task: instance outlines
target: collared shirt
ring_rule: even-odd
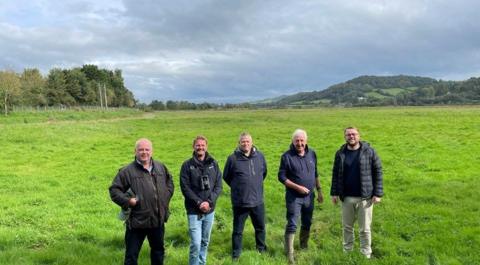
[[[147,169],[147,170],[150,174],[152,173],[153,165],[153,160],[151,157],[150,161],[149,166]],[[142,166],[143,168],[143,163],[136,158],[136,162]]]

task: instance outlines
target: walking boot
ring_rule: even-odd
[[[309,230],[301,229],[300,234],[300,248],[303,249],[308,249],[308,239],[309,241],[310,232]]]
[[[295,264],[294,253],[294,240],[295,234],[293,233],[286,233],[285,236],[285,251],[288,261],[289,264]]]

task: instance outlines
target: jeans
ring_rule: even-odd
[[[286,206],[287,210],[286,214],[287,224],[285,230],[286,234],[295,234],[297,227],[297,220],[300,215],[301,219],[302,230],[310,231],[310,226],[311,228],[314,206],[314,201],[315,195],[313,192],[308,195],[304,197],[297,197],[287,192],[286,197]]]
[[[343,235],[343,247],[345,251],[352,251],[354,243],[354,224],[356,215],[358,216],[360,247],[361,253],[366,256],[370,256],[372,252],[371,247],[371,228],[373,209],[373,204],[371,199],[363,199],[359,197],[345,197],[342,203],[342,213]]]
[[[255,230],[256,249],[260,252],[264,252],[267,248],[265,242],[266,231],[265,228],[265,214],[264,203],[254,207],[233,207],[233,212],[234,218],[233,222],[232,243],[232,257],[237,259],[240,255],[242,250],[242,238],[245,222],[249,215]]]
[[[162,265],[164,258],[164,226],[162,223],[160,226],[155,228],[141,229],[126,229],[125,237],[126,249],[124,265],[137,265],[138,256],[144,240],[147,236],[151,250],[150,255],[151,265]]]
[[[192,214],[188,214],[188,218],[189,234],[191,241],[190,245],[189,260],[189,265],[206,264],[207,256],[208,246],[210,238],[212,226],[214,221],[214,212],[210,212],[212,213],[202,215]]]

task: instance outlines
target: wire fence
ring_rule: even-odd
[[[117,110],[120,108],[114,107],[107,107],[109,108],[98,106],[71,106],[62,105],[58,106],[35,106],[37,107],[31,106],[12,106],[10,111],[13,112],[54,112],[63,111],[76,110],[80,111],[87,110],[91,110],[95,111],[96,110],[100,111],[113,110]]]

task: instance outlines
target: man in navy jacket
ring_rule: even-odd
[[[267,168],[265,159],[262,153],[253,146],[252,136],[245,132],[240,135],[238,147],[228,158],[224,168],[223,177],[225,181],[231,188],[231,197],[233,212],[232,253],[232,257],[235,261],[239,258],[242,250],[242,236],[245,222],[247,217],[250,216],[255,230],[256,247],[259,252],[264,252],[267,248],[265,241],[265,213],[263,193],[263,182],[267,175]]]
[[[286,191],[286,202],[287,214],[286,212],[287,223],[285,231],[285,251],[290,263],[294,263],[294,238],[297,226],[297,220],[301,215],[300,248],[307,248],[314,206],[315,188],[318,193],[317,202],[323,203],[323,196],[321,190],[320,182],[318,179],[316,152],[307,146],[307,132],[298,128],[292,135],[292,143],[289,150],[282,155],[278,176],[279,181],[285,185]]]

